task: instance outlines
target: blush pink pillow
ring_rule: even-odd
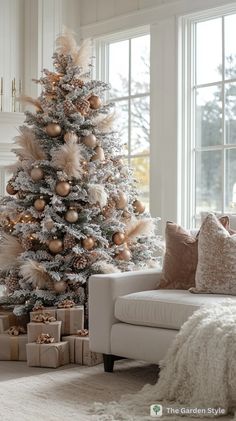
[[[165,232],[166,248],[163,265],[162,278],[158,286],[158,289],[182,289],[186,290],[195,285],[195,276],[198,258],[198,239],[192,235],[178,224],[171,222],[167,222]]]

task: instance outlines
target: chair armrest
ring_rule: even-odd
[[[152,269],[143,271],[116,273],[91,276],[89,280],[89,319],[90,341],[90,350],[107,354],[111,353],[110,340],[110,334],[112,325],[118,321],[114,316],[114,307],[116,299],[120,296],[136,292],[155,289],[161,276],[161,271],[157,269]]]

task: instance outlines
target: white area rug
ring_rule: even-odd
[[[101,402],[118,401],[124,393],[134,393],[141,389],[146,383],[155,383],[157,379],[157,366],[135,361],[122,360],[116,362],[114,373],[104,373],[102,365],[89,368],[84,366],[70,365],[57,370],[49,369],[27,367],[26,363],[18,362],[0,362],[0,421],[86,421],[96,420],[97,416],[89,415],[89,411],[95,401]]]

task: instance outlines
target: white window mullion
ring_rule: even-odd
[[[226,145],[225,126],[225,32],[224,17],[222,17],[222,213],[224,213],[225,209],[225,203],[226,181],[226,159],[227,153],[224,147]]]

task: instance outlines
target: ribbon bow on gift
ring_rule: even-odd
[[[75,302],[73,300],[65,299],[58,303],[57,307],[60,308],[71,308],[75,306]]]
[[[42,311],[46,308],[41,304],[37,305],[35,305],[32,310],[34,312],[38,311]]]
[[[21,334],[26,334],[26,329],[22,326],[13,326],[9,328],[7,332],[10,336],[19,336]]]
[[[78,330],[77,333],[78,336],[83,337],[89,336],[89,331],[86,329],[80,329],[82,330]]]
[[[48,344],[53,343],[55,342],[55,338],[49,334],[42,333],[37,337],[36,342],[38,344]]]
[[[56,321],[55,317],[51,316],[50,313],[43,313],[41,314],[42,313],[33,315],[32,320],[32,322],[43,323],[49,323],[54,322]]]

